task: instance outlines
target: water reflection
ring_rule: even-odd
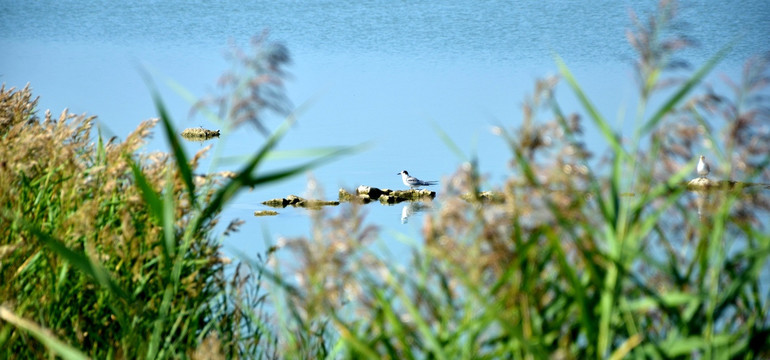
[[[423,202],[416,201],[414,202],[408,202],[403,206],[401,214],[401,223],[406,224],[411,216],[415,214],[423,212],[432,208],[432,205],[423,203]]]
[[[725,201],[733,197],[738,200],[738,205],[750,208],[758,205],[753,203],[758,199],[756,192],[770,189],[770,184],[743,182],[728,180],[714,181],[704,178],[692,179],[688,184],[689,190],[695,194],[695,203],[698,215],[698,219],[702,222],[706,220],[723,206]]]
[[[703,221],[703,219],[704,207],[707,202],[708,193],[705,191],[695,191],[695,196],[696,196],[695,200],[697,209],[698,217],[699,221]]]

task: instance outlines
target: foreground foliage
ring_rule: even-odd
[[[0,217],[0,296],[6,311],[44,325],[55,336],[95,356],[139,357],[158,352],[162,342],[167,351],[194,349],[207,334],[217,334],[217,328],[235,320],[220,299],[227,282],[224,276],[225,260],[218,255],[219,244],[210,234],[215,221],[208,222],[197,232],[172,244],[164,244],[164,228],[144,199],[142,191],[164,192],[171,197],[172,239],[182,239],[182,229],[189,227],[194,207],[179,169],[166,154],[134,155],[158,120],[144,122],[122,142],[92,143],[91,130],[95,119],[70,114],[65,110],[57,119],[46,113],[44,119],[38,119],[30,90],[2,89],[0,115],[0,159],[0,201],[3,205]],[[0,338],[3,358],[40,357],[46,349],[37,345],[37,340],[5,323]],[[199,196],[212,196],[211,186],[195,193]],[[171,246],[186,248],[177,254],[167,253]],[[135,182],[135,174],[142,174],[142,183]],[[194,168],[198,160],[197,155],[189,165]],[[225,344],[234,339],[221,339]]]

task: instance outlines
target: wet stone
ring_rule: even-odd
[[[208,139],[220,136],[220,130],[212,130],[201,128],[188,128],[184,130],[181,134],[182,137],[188,139]]]
[[[269,210],[263,210],[259,211],[255,211],[253,215],[258,217],[261,216],[273,216],[278,215],[278,213],[277,211]]]
[[[420,201],[435,198],[436,193],[427,189],[417,190],[413,189],[407,190],[393,190],[385,188],[382,189],[369,186],[362,185],[357,188],[354,195],[343,189],[339,189],[340,201],[358,201],[363,203],[367,203],[378,200],[384,204],[394,204],[406,201]]]
[[[278,208],[278,207],[283,208],[290,205],[294,207],[298,207],[316,209],[325,206],[335,206],[339,205],[340,201],[329,201],[310,199],[305,199],[301,197],[294,195],[290,195],[285,198],[281,198],[273,199],[262,202],[262,204],[268,206]]]

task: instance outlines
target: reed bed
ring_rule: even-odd
[[[195,232],[184,232],[190,226],[196,207],[193,197],[211,197],[218,176],[207,177],[198,191],[188,192],[179,168],[167,153],[135,155],[158,120],[145,121],[123,141],[92,141],[93,117],[77,116],[64,110],[58,118],[47,112],[41,120],[36,117],[36,101],[28,89],[4,89],[0,93],[1,132],[0,201],[3,205],[0,215],[0,297],[5,316],[0,316],[0,358],[43,358],[47,351],[29,329],[11,320],[16,317],[39,324],[48,334],[94,358],[151,358],[191,352],[208,337],[216,337],[224,350],[235,351],[237,344],[232,332],[220,331],[239,322],[237,313],[230,307],[224,268],[228,261],[219,254],[220,242],[211,234],[217,219],[213,217]],[[143,192],[161,193],[165,200],[164,216],[159,218]],[[195,168],[202,151],[189,161],[190,168]]]

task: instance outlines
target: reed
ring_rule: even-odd
[[[213,188],[204,186],[190,193],[181,192],[186,187],[179,166],[166,154],[135,154],[158,120],[145,121],[122,142],[106,142],[98,135],[96,145],[92,141],[93,117],[76,116],[64,111],[56,119],[49,113],[38,120],[30,89],[2,89],[2,135],[0,197],[3,207],[0,216],[0,232],[2,260],[0,268],[0,295],[4,312],[0,350],[3,358],[43,357],[47,351],[20,327],[9,326],[14,315],[45,327],[49,334],[93,357],[144,358],[193,349],[209,334],[217,334],[223,348],[236,345],[226,332],[218,331],[236,315],[220,300],[226,293],[225,260],[219,252],[219,242],[212,234],[215,217],[198,231],[185,234],[196,208],[193,196],[213,196]],[[159,218],[145,198],[148,191],[165,196],[168,206],[163,209],[165,218]],[[193,169],[203,153],[199,153],[185,165]],[[202,181],[207,184],[222,180],[212,175]]]

